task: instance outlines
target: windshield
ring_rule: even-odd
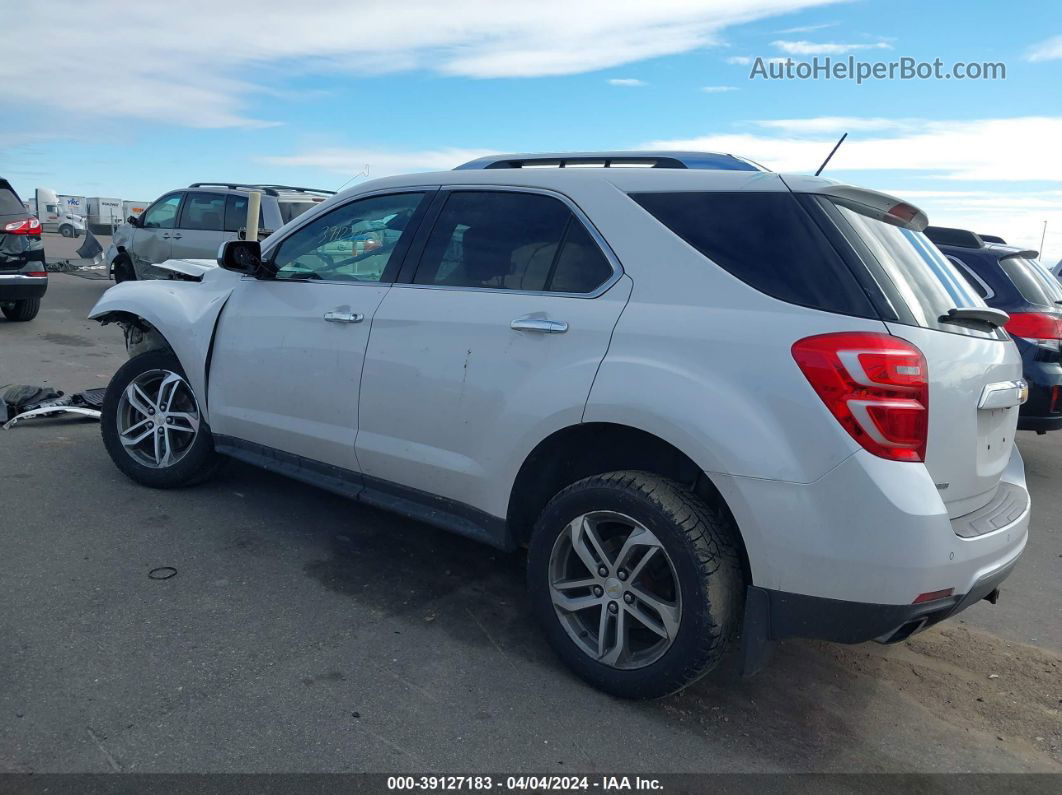
[[[1000,258],[1000,265],[1025,300],[1036,305],[1058,309],[1062,300],[1062,285],[1035,260],[1017,256]]]
[[[939,320],[953,308],[986,306],[969,282],[924,234],[877,220],[845,206],[837,205],[839,210],[885,273],[891,285],[883,285],[891,300],[902,303],[916,325],[957,333],[984,333]]]

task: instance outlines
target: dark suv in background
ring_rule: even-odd
[[[7,180],[0,178],[0,310],[8,320],[27,321],[33,319],[39,311],[41,298],[46,292],[48,283],[43,242],[41,236],[42,226],[38,218],[28,214],[20,198]]]
[[[253,190],[263,193],[259,218],[259,237],[263,238],[332,194],[331,191],[287,186],[197,182],[184,189],[173,191],[160,197],[138,217],[131,216],[115,233],[106,256],[113,276],[117,282],[136,279],[167,278],[169,274],[152,267],[169,259],[215,259],[221,243],[241,236],[246,224],[248,194]]]
[[[1037,261],[1038,252],[987,241],[1002,239],[953,228],[930,226],[924,232],[952,262],[989,306],[1007,311],[1011,318],[1004,326],[1017,345],[1023,360],[1023,373],[1030,390],[1029,399],[1020,409],[1018,428],[1042,433],[1062,428],[1062,295],[1062,287],[1054,276]]]

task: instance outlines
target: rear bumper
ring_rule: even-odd
[[[46,292],[48,284],[48,277],[31,277],[18,274],[0,274],[0,302],[17,301],[42,297]]]
[[[899,642],[930,626],[955,615],[981,600],[997,601],[1000,585],[1010,574],[1019,559],[1016,557],[977,579],[967,593],[918,604],[900,605],[853,602],[776,591],[750,586],[746,602],[745,635],[773,641],[789,638],[809,638],[851,644],[874,640],[885,643]]]

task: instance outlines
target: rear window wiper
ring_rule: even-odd
[[[953,323],[961,325],[979,325],[986,326],[992,329],[1002,327],[1010,318],[1009,314],[1001,310],[985,307],[959,307],[950,309],[945,315],[940,316],[939,321],[945,323]]]

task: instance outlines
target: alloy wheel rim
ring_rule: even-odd
[[[627,670],[646,667],[660,659],[674,643],[681,622],[681,598],[677,573],[674,563],[655,534],[638,521],[626,515],[610,511],[595,511],[582,514],[571,521],[558,536],[551,553],[548,570],[550,596],[558,619],[571,639],[584,654],[609,667]]]
[[[200,426],[200,415],[197,403],[190,387],[183,377],[170,370],[149,370],[135,377],[123,391],[117,409],[117,430],[119,439],[127,453],[140,465],[160,469],[173,466],[186,456],[197,438]]]

